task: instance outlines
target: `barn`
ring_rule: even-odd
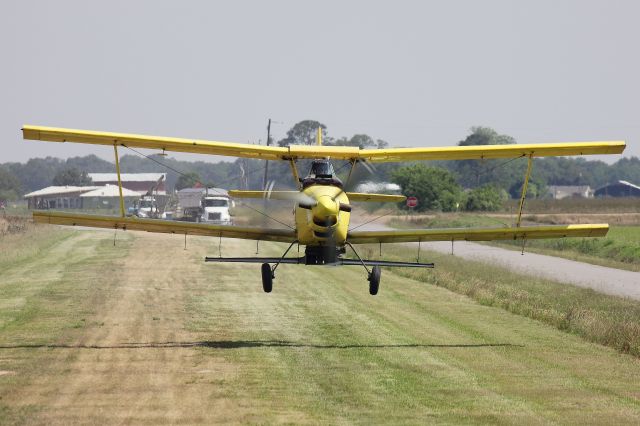
[[[599,188],[595,192],[595,197],[640,197],[640,186],[635,185],[627,181],[619,180],[619,181],[604,186]]]

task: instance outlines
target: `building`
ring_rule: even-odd
[[[121,180],[123,188],[135,191],[141,196],[151,188],[158,184],[157,191],[157,195],[166,195],[166,173],[121,173]],[[89,173],[88,175],[92,180],[93,184],[98,186],[113,185],[118,185],[117,173]]]
[[[594,192],[592,188],[588,185],[584,186],[571,186],[553,185],[549,185],[548,188],[548,194],[550,194],[552,198],[556,199],[571,198],[591,198],[594,196]]]
[[[90,190],[79,195],[83,209],[119,209],[119,187],[116,185],[107,184],[107,185]],[[125,210],[133,206],[135,201],[137,201],[140,197],[139,193],[123,187],[122,190],[125,206]]]
[[[609,184],[599,188],[595,191],[595,197],[640,197],[640,187],[629,182],[624,180],[620,180],[614,183]]]
[[[65,208],[78,209],[82,208],[82,200],[79,196],[84,193],[98,188],[95,186],[80,187],[78,186],[51,186],[23,195],[27,201],[29,209],[61,209]]]
[[[103,186],[52,186],[26,194],[24,197],[27,201],[29,209],[114,209],[119,208],[119,190],[117,185],[107,185]],[[134,201],[141,197],[138,192],[123,188],[123,197],[125,200],[125,207],[132,206]]]

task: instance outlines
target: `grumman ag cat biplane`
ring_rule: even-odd
[[[522,226],[521,220],[533,158],[538,157],[601,154],[621,154],[626,146],[623,141],[437,147],[375,149],[360,149],[356,147],[322,145],[322,136],[319,128],[316,145],[278,147],[222,142],[67,129],[25,125],[22,130],[24,139],[58,142],[69,142],[114,146],[115,162],[121,191],[118,147],[143,148],[170,151],[288,161],[298,191],[269,191],[271,199],[287,199],[295,201],[295,229],[274,229],[206,224],[126,217],[122,192],[120,196],[120,217],[78,214],[65,212],[33,212],[34,221],[43,223],[182,234],[244,239],[290,243],[282,257],[207,257],[206,261],[262,263],[262,283],[265,292],[271,292],[276,269],[280,263],[314,265],[361,265],[367,270],[370,294],[377,294],[382,266],[407,267],[433,267],[433,263],[402,262],[362,259],[353,246],[358,244],[465,240],[469,241],[514,240],[571,237],[597,237],[607,235],[608,224],[555,225],[551,226]],[[426,160],[506,159],[519,157],[528,158],[528,164],[521,195],[515,227],[428,229],[365,231],[349,230],[351,202],[365,201],[386,202],[401,202],[405,196],[345,192],[345,186],[334,171],[331,160],[347,160],[351,165],[347,182],[357,164],[366,163]],[[231,190],[228,195],[237,198],[260,198],[266,195],[264,191]],[[297,160],[312,159],[309,175],[299,179]],[[304,257],[285,257],[295,244],[305,247]],[[354,251],[355,259],[344,257],[347,245]]]

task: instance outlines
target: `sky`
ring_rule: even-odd
[[[193,1],[4,1],[0,6],[0,163],[49,156],[64,158],[92,153],[112,161],[113,151],[107,147],[22,141],[20,127],[25,124],[251,143],[265,142],[267,119],[273,119],[272,132],[277,141],[299,120],[314,119],[324,123],[333,138],[363,133],[397,146],[450,146],[467,137],[472,126],[488,126],[523,143],[571,141],[627,140],[626,156],[640,156],[640,58],[638,54],[640,1],[458,1]],[[170,154],[178,158],[195,159],[190,155]]]

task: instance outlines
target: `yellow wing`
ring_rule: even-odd
[[[460,228],[438,229],[397,230],[387,231],[359,231],[349,232],[346,240],[353,244],[386,243],[438,241],[450,241],[454,240],[473,241],[510,240],[571,237],[601,237],[606,235],[610,226],[606,224],[582,224],[578,225],[564,225],[509,227],[499,228]]]
[[[530,155],[534,157],[623,153],[625,141],[581,142],[532,144],[436,147],[425,148],[360,149],[356,147],[317,145],[292,145],[288,147],[275,147],[236,143],[118,133],[92,131],[25,125],[22,130],[24,139],[58,142],[68,142],[105,145],[113,145],[181,152],[253,158],[269,160],[283,160],[303,158],[327,158],[343,160],[362,160],[374,162],[392,162],[418,160],[447,160],[512,158]]]
[[[228,193],[230,197],[237,198],[268,198],[278,200],[296,200],[300,198],[301,192],[299,191],[276,191],[244,190],[229,190]]]
[[[270,229],[247,227],[215,225],[196,223],[139,218],[75,214],[63,212],[51,212],[33,211],[33,217],[36,222],[62,225],[144,231],[162,233],[169,233],[220,237],[267,241],[286,242],[290,243],[296,240],[295,232],[291,230],[279,229]]]
[[[402,195],[381,194],[367,193],[362,193],[346,192],[347,195],[350,201],[359,202],[401,202],[406,200],[406,196]]]

